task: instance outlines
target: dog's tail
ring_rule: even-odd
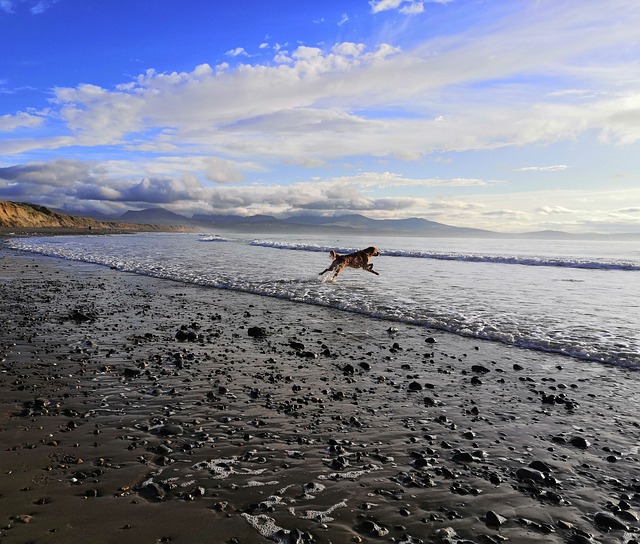
[[[331,259],[335,259],[339,256],[338,255],[332,248],[330,251],[330,257]]]

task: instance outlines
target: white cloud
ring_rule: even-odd
[[[8,115],[10,114],[0,116],[0,131],[12,131],[18,128],[25,127],[33,128],[41,125],[44,123],[45,119],[43,115],[35,115],[24,112],[19,112],[14,115]]]
[[[241,47],[235,47],[237,48],[227,51],[226,54],[228,56],[234,57],[243,56],[248,56],[248,55],[245,49]]]
[[[570,167],[566,165],[551,165],[549,166],[532,166],[522,167],[515,169],[515,171],[528,172],[526,171],[542,172],[563,171]]]
[[[38,15],[43,13],[56,4],[58,0],[0,0],[0,11],[4,11],[6,13],[11,14],[15,13],[18,7],[23,4],[27,6],[30,13],[34,15]]]
[[[406,15],[415,15],[424,12],[424,3],[420,1],[413,1],[408,4],[403,6],[400,10],[400,12]]]

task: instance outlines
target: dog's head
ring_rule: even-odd
[[[376,247],[372,246],[364,250],[365,252],[366,253],[371,256],[378,256],[381,254],[380,253]]]

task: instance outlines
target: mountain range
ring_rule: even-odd
[[[640,233],[616,234],[575,234],[548,230],[517,234],[500,233],[487,230],[452,226],[420,218],[376,220],[359,214],[346,214],[328,217],[309,214],[302,214],[279,218],[268,215],[247,216],[216,214],[199,214],[189,217],[159,207],[136,211],[130,210],[117,217],[94,216],[88,217],[67,214],[34,204],[0,201],[0,229],[50,230],[59,231],[63,229],[95,231],[167,231],[190,232],[200,229],[208,231],[220,230],[311,233],[320,231],[335,234],[380,234],[445,237],[521,238],[530,239],[611,239],[640,240]]]
[[[153,208],[139,211],[128,211],[118,217],[118,221],[196,226],[205,229],[225,229],[283,231],[318,231],[316,230],[348,231],[352,234],[359,232],[371,232],[416,235],[449,236],[501,236],[497,233],[480,229],[457,227],[419,218],[388,220],[377,220],[358,214],[347,214],[335,216],[297,215],[280,218],[268,215],[257,215],[249,216],[214,214],[196,214],[191,218],[160,208]]]

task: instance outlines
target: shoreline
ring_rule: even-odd
[[[193,542],[461,542],[606,542],[627,544],[639,540],[640,483],[638,471],[640,432],[636,405],[640,390],[636,372],[384,320],[252,294],[219,290],[115,271],[100,266],[5,250],[0,258],[2,337],[0,345],[0,460],[0,542]]]

